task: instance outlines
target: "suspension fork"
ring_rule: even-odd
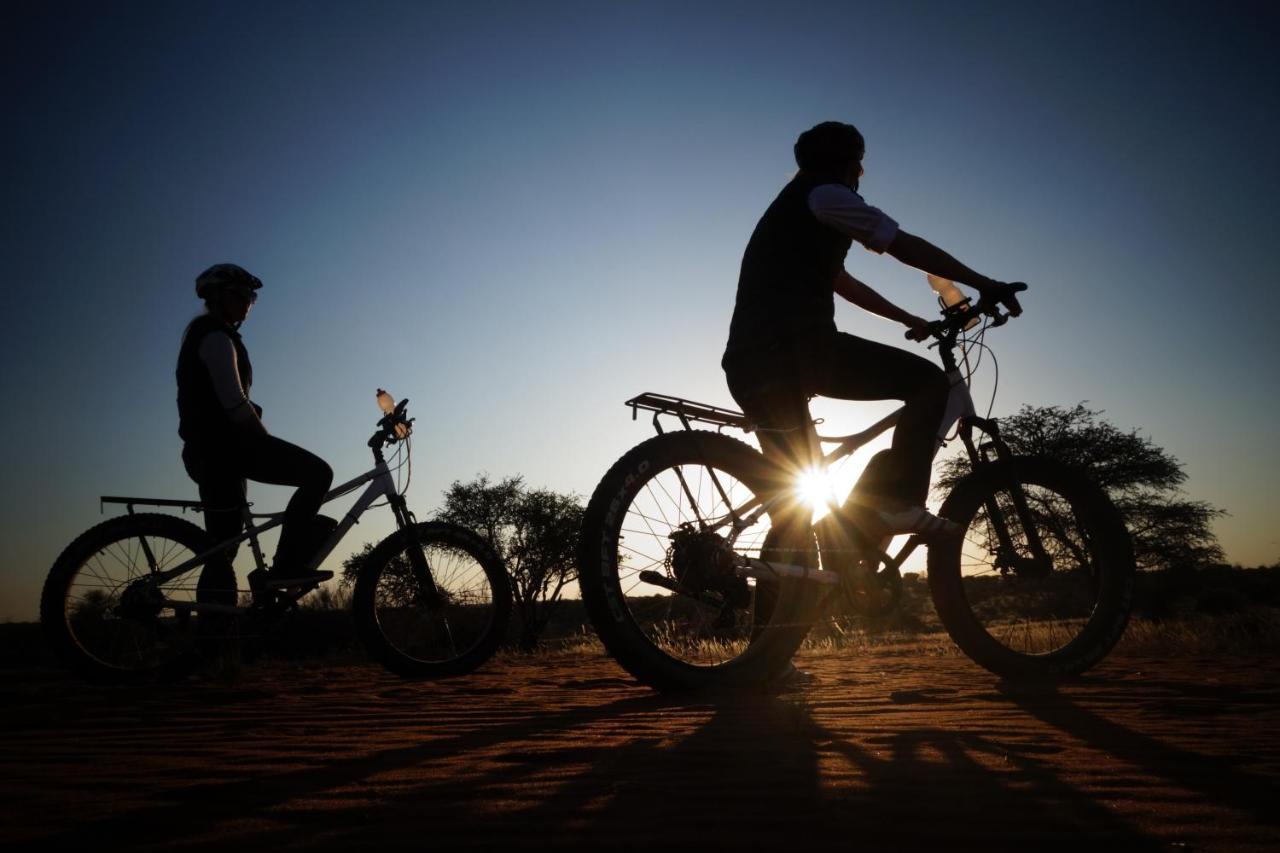
[[[388,499],[400,533],[408,540],[407,554],[411,570],[417,585],[426,602],[430,605],[438,604],[440,600],[439,590],[435,583],[427,560],[423,550],[416,518],[408,508],[404,497],[394,493]]]
[[[962,419],[960,433],[974,472],[994,461],[1008,461],[1012,459],[1012,453],[999,434],[999,428],[996,420],[974,417]],[[1034,558],[1046,561],[1047,557],[1021,483],[1015,477],[1007,487],[1023,532]],[[1010,557],[1016,555],[1016,550],[1004,516],[993,495],[984,502],[988,518],[995,531],[1000,550]],[[974,426],[988,437],[988,441],[975,444],[973,437]],[[994,460],[988,457],[987,453],[994,453]]]

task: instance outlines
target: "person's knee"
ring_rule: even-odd
[[[939,368],[933,366],[922,383],[920,389],[917,393],[916,398],[921,403],[932,408],[944,409],[950,394],[951,384],[944,371]]]
[[[315,462],[310,473],[310,481],[309,485],[321,491],[327,491],[332,483],[334,475],[332,468],[324,461],[316,457]]]

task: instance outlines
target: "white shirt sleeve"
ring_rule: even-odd
[[[869,250],[879,253],[884,252],[898,232],[898,223],[882,211],[866,203],[860,195],[844,184],[820,184],[810,192],[808,199],[809,208],[819,221],[851,237]]]
[[[198,352],[201,361],[209,371],[216,395],[231,419],[237,422],[246,422],[256,418],[248,396],[241,384],[238,371],[238,362],[235,348],[230,336],[220,331],[213,331],[206,335],[201,342]]]

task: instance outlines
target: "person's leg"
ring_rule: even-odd
[[[245,475],[251,480],[271,484],[297,487],[285,510],[281,534],[272,568],[272,572],[292,576],[301,572],[305,561],[310,557],[309,533],[311,521],[315,517],[332,482],[333,472],[329,465],[315,454],[274,436],[253,436],[242,441],[242,465]]]
[[[731,395],[745,413],[756,425],[756,435],[765,458],[769,463],[769,478],[771,489],[787,496],[788,502],[795,498],[796,481],[801,472],[817,464],[820,459],[820,449],[808,407],[809,394],[795,364],[781,359],[764,365],[727,371],[726,377]]]
[[[245,502],[245,482],[231,457],[212,448],[201,449],[188,446],[183,450],[183,463],[190,477],[196,482],[204,509],[205,525],[212,544],[237,536],[243,529],[242,507]],[[238,551],[238,545],[224,550],[210,559],[202,570],[197,585],[197,597],[199,601],[230,605],[235,605],[237,585],[233,567],[233,562]]]
[[[927,498],[937,435],[950,393],[950,384],[942,370],[927,360],[903,350],[840,333],[833,345],[830,357],[818,375],[815,391],[820,395],[839,399],[864,400],[896,399],[904,402],[905,407],[895,427],[891,447],[877,454],[871,459],[850,496],[852,503],[875,503],[882,501],[902,505],[922,506]]]
[[[815,463],[816,435],[808,409],[808,396],[790,360],[780,359],[725,370],[731,395],[744,412],[756,425],[756,434],[767,464],[767,494],[759,496],[766,499],[780,498],[771,511],[769,518],[781,550],[761,549],[759,559],[798,563],[799,558],[788,549],[791,543],[806,541],[812,517],[811,507],[799,495],[796,489],[798,473]],[[754,638],[767,629],[777,604],[779,588],[776,582],[761,580],[756,583],[753,612]],[[780,679],[786,680],[792,673],[785,673]]]

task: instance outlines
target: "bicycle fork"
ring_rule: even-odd
[[[997,554],[997,568],[1014,568],[1028,564],[1036,567],[1036,573],[1048,573],[1052,565],[1045,550],[1021,483],[1014,476],[1003,489],[1008,493],[1028,548],[1032,555],[1029,561],[1018,557],[1018,552],[1005,517],[994,495],[984,502],[987,518],[994,531],[998,545]],[[998,424],[993,420],[972,417],[961,420],[960,435],[970,460],[972,470],[977,472],[984,466],[1012,459],[1012,453],[999,434]],[[989,440],[975,444],[973,434],[975,426]]]
[[[427,606],[434,608],[443,604],[442,597],[434,580],[420,539],[416,517],[408,508],[404,497],[394,493],[388,499],[399,530],[407,540],[407,551],[409,564],[420,595]]]

